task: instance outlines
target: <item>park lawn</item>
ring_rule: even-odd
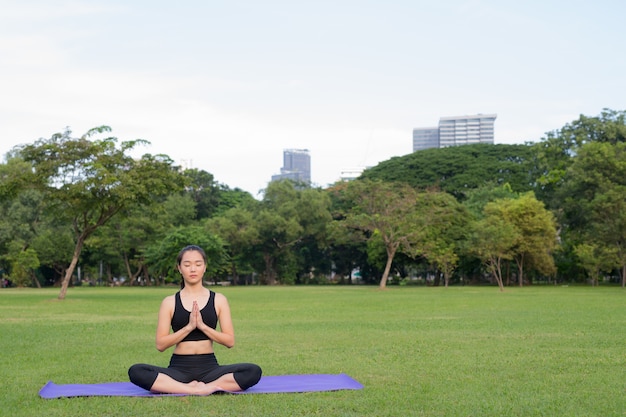
[[[57,301],[58,289],[0,289],[0,416],[22,416],[420,416],[624,416],[626,412],[626,292],[620,287],[548,287],[509,288],[501,294],[496,287],[392,287],[385,291],[360,286],[256,287],[218,287],[230,300],[238,342],[234,349],[215,347],[219,363],[254,362],[262,366],[265,375],[316,373],[346,373],[365,385],[363,390],[294,394],[216,395],[205,397],[170,397],[150,398],[96,397],[44,400],[37,393],[49,379],[59,384],[127,381],[127,368],[138,361],[167,366],[171,350],[160,354],[153,345],[158,306],[163,297],[174,292],[177,288],[70,288],[65,301]]]

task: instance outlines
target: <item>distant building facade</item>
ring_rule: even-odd
[[[426,127],[424,128],[417,128],[413,129],[413,151],[421,150],[431,148],[439,148],[439,127]]]
[[[479,143],[494,143],[495,135],[494,125],[497,115],[495,114],[479,114],[475,115],[447,117],[441,117],[437,128],[415,128],[413,131],[413,151],[431,148],[439,148]]]
[[[280,174],[273,175],[271,180],[274,181],[288,179],[298,182],[302,182],[307,184],[311,184],[311,163],[309,149],[285,149],[283,152],[283,166],[280,170]]]

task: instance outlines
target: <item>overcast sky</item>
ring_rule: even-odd
[[[140,153],[167,154],[177,163],[211,172],[218,182],[246,190],[256,195],[281,168],[283,148],[310,149],[313,184],[325,186],[337,180],[344,169],[367,166],[412,152],[412,128],[436,126],[440,117],[496,112],[495,143],[533,143],[581,115],[598,116],[603,108],[626,111],[626,1],[535,0],[517,1],[495,0],[337,0],[285,1],[191,0],[171,1],[149,0],[0,0],[0,155],[15,146],[48,137],[69,127],[76,138],[95,126],[108,125],[119,140],[146,139],[152,143]]]

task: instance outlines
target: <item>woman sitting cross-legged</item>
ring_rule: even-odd
[[[238,391],[245,390],[257,384],[261,377],[262,371],[258,365],[249,363],[226,365],[219,365],[214,354],[213,341],[229,348],[234,347],[235,339],[229,304],[225,296],[207,289],[203,285],[203,279],[206,268],[207,258],[202,248],[192,245],[182,249],[177,258],[178,269],[182,276],[181,290],[165,298],[160,307],[156,335],[156,347],[160,352],[176,345],[167,368],[144,364],[135,364],[130,367],[128,373],[131,382],[147,390],[161,393],[207,395],[219,391]]]

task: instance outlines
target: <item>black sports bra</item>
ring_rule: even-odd
[[[173,316],[171,322],[172,331],[175,332],[186,326],[189,322],[190,312],[184,308],[181,300],[180,291],[175,294],[175,307]],[[209,290],[210,292],[208,303],[200,310],[203,322],[215,330],[218,321],[215,306],[215,293]],[[196,328],[185,337],[181,342],[190,341],[209,340],[210,338],[203,332]]]

